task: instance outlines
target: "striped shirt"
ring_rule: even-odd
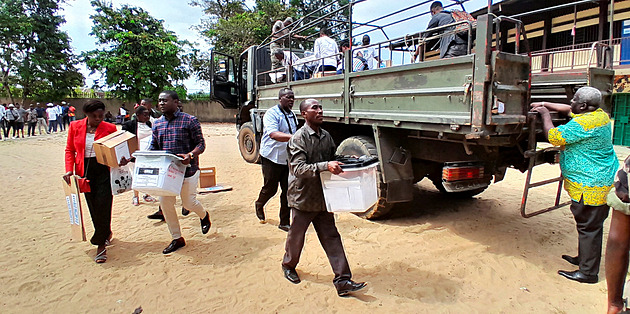
[[[196,148],[202,153],[205,149],[205,143],[200,124],[196,117],[182,112],[178,110],[174,115],[173,119],[169,120],[164,115],[155,121],[152,132],[152,138],[150,150],[163,150],[173,154],[187,154]],[[195,174],[199,168],[198,157],[191,160],[191,166],[186,169],[185,177],[189,177]]]

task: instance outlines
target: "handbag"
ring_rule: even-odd
[[[80,178],[77,178],[77,183],[79,191],[79,192],[84,193],[91,192],[91,188],[89,183],[90,181],[86,178],[82,177],[78,177]]]

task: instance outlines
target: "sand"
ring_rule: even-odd
[[[446,200],[426,179],[418,185],[415,201],[402,206],[388,220],[368,221],[351,214],[337,214],[337,222],[355,280],[369,282],[369,287],[350,298],[338,298],[332,284],[333,274],[313,229],[309,230],[302,259],[297,270],[303,282],[295,286],[282,277],[281,264],[286,233],[278,229],[278,197],[273,197],[266,209],[269,224],[259,224],[254,214],[254,203],[262,183],[261,166],[245,163],[238,152],[235,127],[231,124],[203,124],[208,149],[200,158],[202,166],[217,166],[218,182],[233,186],[233,191],[198,196],[211,216],[213,226],[207,235],[201,234],[199,220],[195,214],[179,218],[187,246],[170,255],[160,253],[171,239],[165,224],[147,219],[146,215],[156,211],[156,204],[131,205],[131,191],[113,198],[113,244],[108,250],[109,260],[104,264],[94,264],[95,247],[88,242],[72,242],[61,180],[66,133],[0,142],[2,189],[0,207],[3,235],[0,239],[0,311],[4,313],[52,312],[57,313],[131,313],[140,306],[148,313],[263,312],[301,313],[330,312],[368,313],[483,312],[589,313],[604,312],[606,304],[606,287],[603,263],[599,283],[592,285],[576,283],[558,276],[557,269],[572,270],[576,268],[560,258],[561,254],[575,254],[577,250],[577,232],[569,209],[565,208],[528,219],[520,217],[519,208],[525,175],[510,169],[505,179],[471,200]],[[555,187],[541,187],[531,193],[529,207],[535,209],[550,205],[555,194]],[[541,179],[559,174],[558,166],[540,166],[535,175]],[[89,239],[93,231],[87,208],[84,218]]]

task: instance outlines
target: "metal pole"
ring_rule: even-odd
[[[488,12],[486,13],[491,14],[492,12],[492,0],[488,0]]]
[[[614,36],[613,37],[614,26],[613,28],[614,20],[614,0],[611,0],[610,5],[610,12],[609,39],[609,46],[612,47],[612,43]]]

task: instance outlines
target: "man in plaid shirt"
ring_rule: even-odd
[[[159,119],[155,120],[150,150],[163,150],[176,155],[184,159],[182,163],[190,166],[186,170],[184,179],[180,194],[183,206],[198,215],[201,220],[202,233],[205,234],[209,231],[211,224],[208,213],[196,198],[196,189],[199,177],[199,167],[198,156],[205,151],[205,143],[199,121],[195,117],[183,112],[178,109],[179,99],[177,93],[173,91],[164,91],[159,95],[158,104],[163,114]],[[163,251],[164,255],[170,253],[186,245],[182,236],[177,214],[175,210],[176,196],[160,196],[160,202],[161,208],[173,240]]]

